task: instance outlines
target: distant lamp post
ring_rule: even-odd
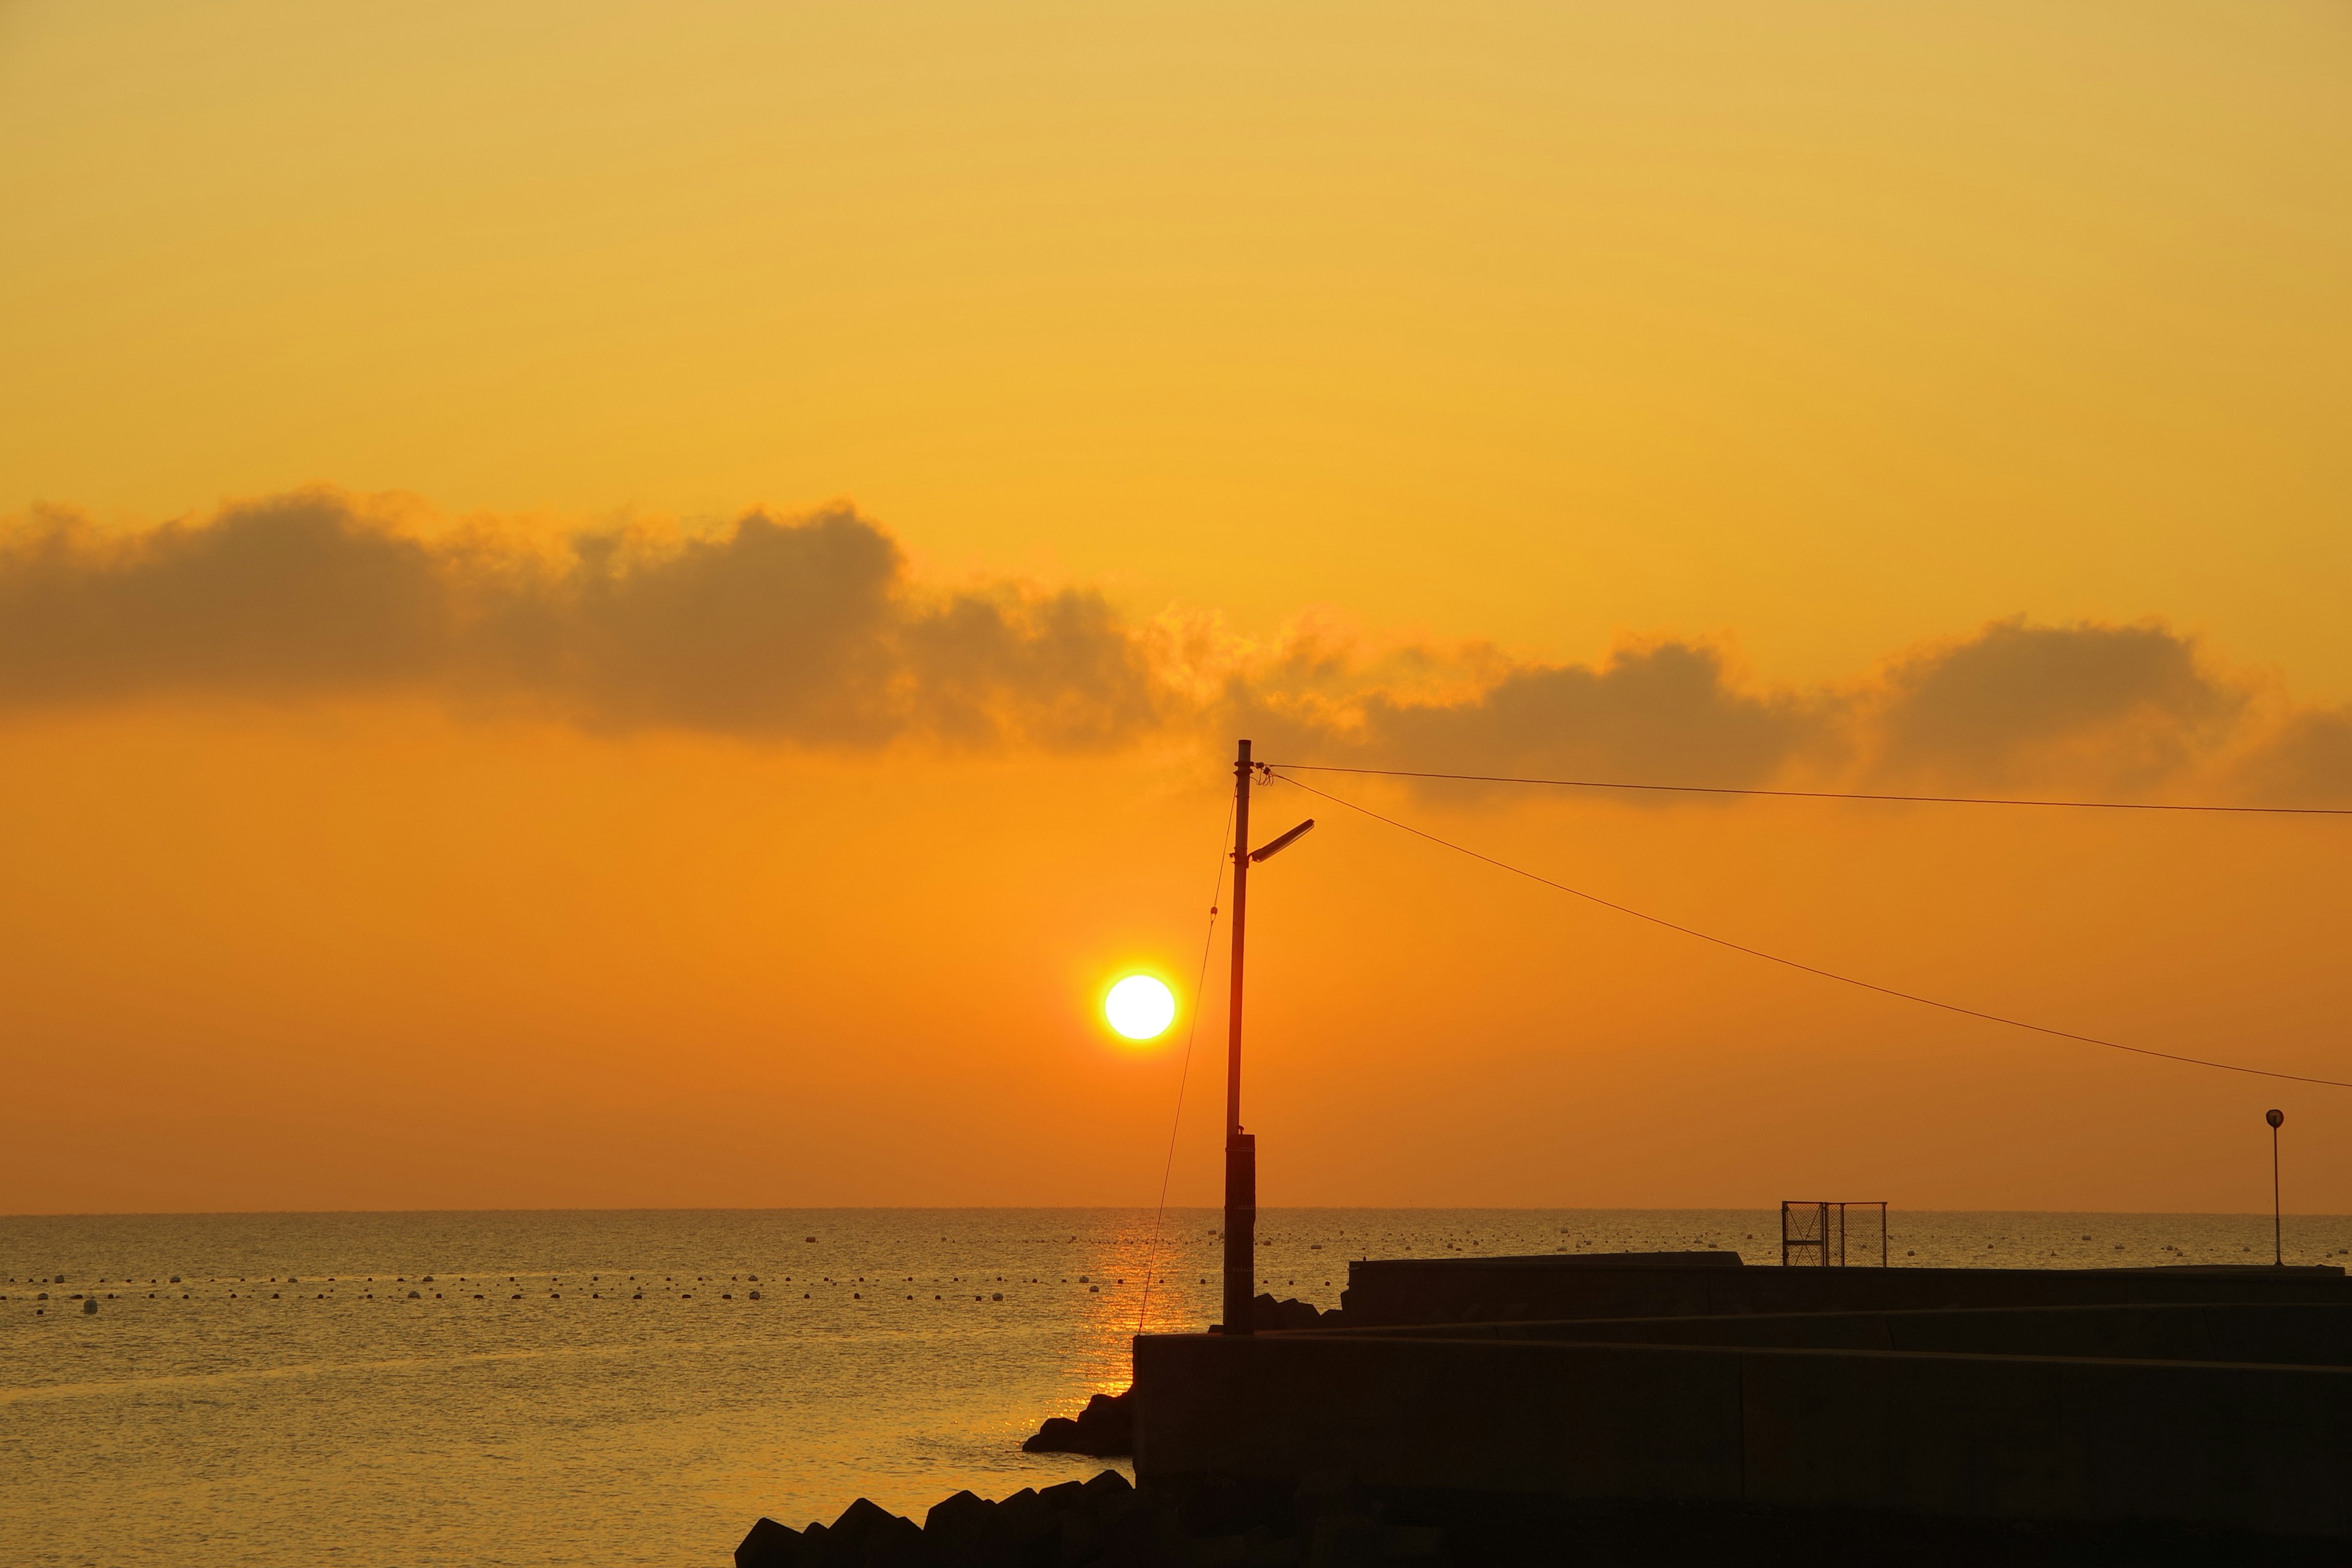
[[[2274,1265],[2283,1268],[2283,1243],[2280,1215],[2279,1142],[2279,1131],[2284,1121],[2284,1112],[2276,1108],[2266,1111],[2264,1120],[2272,1131],[2273,1150],[2273,1205]]]
[[[1315,826],[1310,818],[1255,851],[1248,850],[1250,786],[1256,766],[1252,763],[1250,741],[1241,740],[1234,766],[1235,784],[1231,976],[1229,991],[1229,1041],[1223,1247],[1223,1330],[1228,1335],[1252,1334],[1256,1174],[1255,1136],[1243,1131],[1240,1104],[1247,869],[1289,846]]]

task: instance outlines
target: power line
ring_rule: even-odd
[[[1510,864],[1324,791],[1277,771],[1274,776],[1369,817],[1498,868],[1633,918],[1767,962],[1870,992],[1951,1013],[2038,1034],[2144,1056],[2263,1078],[2352,1089],[2352,1082],[2263,1069],[2143,1047],[2043,1026],[1886,986],[1772,953],[1622,904]]]
[[[2042,798],[1958,796],[1695,785],[1639,782],[1486,775],[1345,766],[1279,763],[1264,764],[1270,768],[1412,779],[1551,786],[1580,789],[1845,801],[2219,814],[2352,816],[2352,808],[2128,802]]]

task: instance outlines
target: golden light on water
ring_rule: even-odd
[[[1117,982],[1107,994],[1104,1005],[1106,1018],[1115,1032],[1129,1039],[1139,1041],[1152,1039],[1166,1031],[1175,1016],[1175,999],[1170,988],[1156,977],[1134,973]]]

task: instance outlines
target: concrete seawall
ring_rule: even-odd
[[[1372,1260],[1351,1263],[1343,1305],[1350,1325],[1388,1326],[1475,1321],[2076,1305],[2352,1301],[2352,1291],[2339,1268],[2103,1269],[2099,1270],[1738,1267],[1735,1254],[1716,1254],[1723,1261],[1708,1267],[1698,1254],[1673,1263],[1550,1258]]]
[[[2352,1367],[2352,1301],[2324,1303],[2203,1303],[1764,1314],[1429,1325],[1409,1329],[1329,1330],[1335,1335],[1570,1342],[1626,1342],[2232,1363]]]
[[[1623,1501],[1753,1504],[1961,1518],[2085,1522],[2163,1522],[2352,1541],[2352,1371],[2340,1366],[2256,1365],[2094,1357],[1681,1344],[1570,1342],[1545,1337],[1337,1333],[1142,1337],[1136,1342],[1137,1473],[1155,1485],[1209,1476],[1285,1479],[1343,1469],[1373,1487]]]

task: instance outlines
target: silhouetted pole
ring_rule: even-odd
[[[2283,1240],[2280,1216],[2279,1131],[2284,1121],[2283,1110],[2273,1109],[2266,1112],[2265,1121],[2273,1131],[2273,1198],[2274,1266],[2283,1267]]]
[[[1252,1333],[1255,1204],[1255,1136],[1242,1130],[1241,1092],[1244,954],[1252,743],[1245,739],[1239,742],[1235,770],[1231,978],[1229,991],[1229,1037],[1223,1242],[1223,1325],[1227,1335]]]

